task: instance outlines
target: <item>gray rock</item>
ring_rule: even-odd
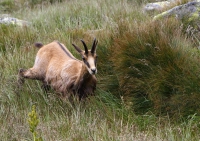
[[[1,15],[0,18],[0,24],[13,25],[21,26],[21,27],[25,26],[29,26],[31,23],[27,21],[16,19],[18,18],[8,17],[10,16]]]
[[[176,0],[168,0],[166,1],[161,1],[157,2],[149,3],[146,4],[143,9],[144,9],[144,11],[148,12],[155,11],[159,11],[163,10],[163,9],[168,7],[171,6],[171,5],[176,3],[178,1]]]
[[[152,11],[159,11],[166,7],[167,7],[171,4],[170,3],[169,1],[161,1],[163,2],[159,2],[149,3],[144,6],[144,10],[147,12]]]
[[[191,18],[194,16],[198,16],[199,18],[200,6],[200,2],[197,2],[200,0],[196,0],[198,1],[189,2],[185,4],[177,6],[176,6],[173,8],[162,13],[155,16],[154,17],[153,19],[156,20],[161,18],[173,16],[177,18],[178,19],[182,19],[186,17]]]

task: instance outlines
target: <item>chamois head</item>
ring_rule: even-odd
[[[82,57],[82,59],[87,68],[88,72],[93,75],[94,74],[98,73],[97,72],[96,62],[97,62],[96,47],[98,42],[95,38],[91,49],[92,50],[88,50],[88,48],[84,41],[82,39],[81,41],[83,44],[85,51],[84,51],[74,44],[72,44],[75,48],[80,54]]]

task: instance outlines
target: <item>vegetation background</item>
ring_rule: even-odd
[[[31,26],[25,26],[21,27],[13,25],[8,25],[0,24],[0,118],[0,140],[5,141],[10,141],[33,140],[32,134],[29,130],[30,122],[30,112],[37,114],[39,120],[35,119],[38,123],[36,130],[38,135],[44,140],[49,141],[61,140],[65,141],[94,140],[94,141],[105,140],[134,141],[132,140],[151,141],[169,140],[194,141],[199,140],[200,136],[200,89],[199,38],[199,31],[187,22],[187,24],[172,18],[156,21],[152,21],[152,15],[145,13],[142,9],[145,3],[154,1],[152,0],[42,0],[31,0],[27,1],[23,0],[0,0],[0,12],[3,14],[10,14],[14,17],[31,22]],[[29,68],[33,66],[37,49],[32,46],[36,42],[41,42],[45,44],[57,40],[65,44],[76,57],[81,59],[73,48],[71,44],[75,43],[81,46],[80,39],[84,39],[90,46],[95,36],[99,41],[97,52],[99,57],[98,62],[98,83],[95,97],[90,97],[84,102],[77,102],[75,99],[72,103],[63,101],[52,91],[45,93],[40,86],[40,81],[27,80],[18,96],[17,93],[17,75],[19,68]],[[178,4],[189,2],[185,0]],[[33,105],[37,108],[32,110]]]

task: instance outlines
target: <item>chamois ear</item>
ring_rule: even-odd
[[[97,41],[95,37],[91,50],[91,53],[95,53],[97,44],[98,43],[98,39]]]
[[[83,44],[85,50],[85,54],[88,54],[88,49],[84,41],[81,39],[81,41]]]
[[[76,50],[80,53],[84,52],[79,48],[79,47],[74,44],[72,44]]]

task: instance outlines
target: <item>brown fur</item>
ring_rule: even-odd
[[[19,84],[22,84],[24,82],[24,78],[34,79],[42,81],[44,85],[50,85],[56,92],[60,93],[65,97],[69,97],[71,93],[76,94],[76,92],[79,96],[79,98],[86,97],[89,95],[93,94],[96,87],[96,78],[94,74],[91,74],[90,70],[84,62],[79,60],[74,57],[64,45],[54,41],[54,42],[48,44],[43,46],[40,42],[34,45],[39,48],[40,48],[36,56],[35,62],[33,67],[28,69],[29,70],[20,69],[19,72]],[[85,58],[86,60],[89,55],[91,56],[91,54],[90,49],[88,54],[86,54],[79,48],[73,44],[78,52],[83,56],[81,57],[87,57]],[[95,50],[96,48],[96,44],[97,44],[96,40],[94,41],[95,47],[92,49]],[[92,53],[92,57],[96,56],[96,53]],[[90,64],[94,66],[92,63]],[[96,70],[96,65],[95,68]]]

